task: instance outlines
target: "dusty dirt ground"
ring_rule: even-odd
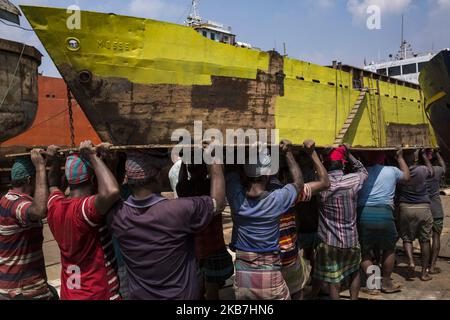
[[[397,261],[397,266],[393,275],[394,280],[403,284],[403,292],[391,295],[387,295],[371,296],[360,292],[360,299],[373,300],[450,300],[450,197],[443,197],[444,208],[446,215],[444,232],[442,238],[442,244],[441,257],[437,265],[443,270],[442,274],[433,276],[433,280],[425,283],[420,281],[418,278],[413,281],[405,281],[406,268],[405,259],[402,251],[401,244],[399,242]],[[59,290],[60,284],[60,273],[61,271],[59,249],[50,232],[47,225],[45,225],[44,232],[44,252],[46,264],[47,274],[50,284],[54,286]],[[226,243],[230,243],[231,237],[232,223],[229,209],[225,210],[223,218],[225,239]],[[220,291],[221,299],[230,300],[234,300],[233,285],[233,277],[227,281],[225,287]],[[342,293],[342,299],[348,299],[349,295],[348,291]],[[419,257],[416,253],[417,265],[420,265]],[[419,275],[420,268],[417,267],[417,275]]]
[[[379,296],[372,296],[362,293],[360,294],[360,298],[364,299],[385,300],[450,300],[450,211],[450,197],[442,197],[444,207],[444,211],[446,215],[444,228],[441,240],[441,245],[440,258],[438,262],[438,267],[442,269],[442,274],[438,275],[433,275],[433,280],[429,282],[423,282],[419,280],[420,272],[420,264],[418,244],[415,245],[416,275],[418,276],[412,281],[406,281],[405,279],[407,268],[407,260],[404,254],[401,241],[398,243],[397,258],[397,265],[394,271],[393,279],[403,285],[403,292],[390,295],[383,294]],[[342,297],[349,297],[348,292],[344,292]]]

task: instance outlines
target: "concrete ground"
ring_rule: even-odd
[[[368,300],[450,300],[450,201],[450,197],[442,197],[446,216],[444,232],[442,238],[442,244],[441,257],[437,265],[443,270],[442,274],[433,276],[433,280],[425,283],[420,281],[418,278],[413,281],[406,281],[405,277],[407,264],[400,243],[398,249],[397,265],[392,278],[403,285],[403,292],[391,295],[387,295],[371,296],[360,292],[360,298]],[[60,284],[60,274],[61,270],[59,249],[47,225],[45,225],[44,232],[44,252],[46,264],[47,274],[50,284],[54,286],[59,290]],[[224,228],[225,242],[229,243],[231,239],[232,221],[229,209],[225,209],[223,222]],[[225,286],[220,293],[221,299],[230,300],[234,300],[233,283],[233,277],[227,281]],[[342,299],[349,299],[349,293],[345,290],[342,294]],[[416,265],[420,266],[419,255],[416,255],[417,262]],[[417,267],[417,275],[419,275],[419,267]]]

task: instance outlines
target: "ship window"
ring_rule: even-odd
[[[417,73],[417,67],[416,63],[413,64],[403,65],[402,70],[403,68],[403,75],[409,74],[413,74]]]
[[[204,31],[202,33],[204,37],[207,37],[207,33],[208,32]]]
[[[223,39],[224,42],[228,43],[229,41],[229,37],[228,36],[224,36]]]
[[[216,34],[215,33],[211,33],[210,36],[211,40],[216,40]]]
[[[387,70],[389,70],[389,76],[400,76],[401,74],[401,70],[400,66],[395,66],[397,67],[391,67]]]
[[[378,69],[377,72],[378,74],[383,75],[387,75],[387,69],[385,68],[383,69]]]
[[[427,63],[428,62],[422,62],[418,63],[418,71],[421,72],[423,68],[424,68]]]

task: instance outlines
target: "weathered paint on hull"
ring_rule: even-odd
[[[437,136],[439,144],[449,160],[450,158],[450,51],[443,51],[432,59],[424,68],[421,73],[419,80],[428,104],[431,123],[433,126]]]
[[[41,62],[41,54],[35,48],[27,46],[21,43],[0,39],[0,143],[25,131],[32,123],[36,114],[37,109],[38,91],[38,67]]]
[[[284,57],[274,52],[265,52],[235,47],[206,39],[189,27],[152,20],[117,15],[88,12],[81,12],[81,29],[70,30],[66,28],[67,10],[26,6],[22,9],[100,137],[116,144],[132,144],[171,143],[171,132],[182,127],[192,131],[193,121],[203,121],[204,128],[233,129],[279,129],[281,137],[300,143],[307,137],[314,137],[318,144],[323,146],[332,144],[348,116],[360,92],[352,88],[353,77],[350,73]],[[420,144],[432,145],[434,141],[425,116],[419,90],[386,82],[379,81],[380,95],[368,97],[352,129],[343,141],[355,146],[381,147],[403,144],[418,144],[408,133],[399,139],[395,133],[398,126],[408,125],[422,133],[423,138]],[[70,40],[78,41],[79,49],[73,50],[67,45]],[[379,100],[381,107],[372,103]]]

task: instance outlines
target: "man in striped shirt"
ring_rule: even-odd
[[[350,294],[352,300],[357,300],[359,295],[360,283],[359,271],[361,260],[361,252],[358,240],[357,223],[357,197],[369,175],[361,162],[350,154],[348,147],[343,146],[332,150],[326,155],[324,164],[328,171],[331,184],[329,189],[320,193],[319,198],[319,209],[320,213],[318,235],[321,242],[317,248],[314,274],[313,295],[318,294],[322,281],[330,285],[330,297],[336,301],[340,298],[340,284],[347,277],[351,278]],[[344,168],[348,162],[356,172],[349,174],[344,174]]]
[[[65,172],[70,188],[69,197],[65,197],[64,193],[58,188],[61,180],[59,171],[61,166],[56,155],[56,147],[50,147],[48,153],[54,156],[49,174],[50,195],[48,202],[48,220],[49,226],[61,251],[61,300],[115,300],[120,299],[119,290],[119,281],[117,275],[117,268],[112,239],[106,224],[105,216],[116,201],[120,200],[120,193],[118,184],[112,173],[98,155],[96,150],[108,148],[104,145],[95,148],[89,140],[80,144],[80,154],[72,154],[67,158]],[[96,177],[98,193],[97,194],[94,182],[94,172]]]
[[[47,213],[46,204],[48,193],[45,165],[45,161],[40,150],[35,149],[31,153],[31,161],[27,158],[17,159],[12,168],[11,176],[13,188],[0,200],[0,297],[6,299],[39,299],[48,300],[55,297],[47,282],[44,259],[42,248],[43,240],[43,226],[41,220],[45,218]]]
[[[288,286],[292,300],[303,300],[303,290],[308,280],[308,274],[305,262],[301,256],[297,241],[297,216],[304,214],[301,210],[300,204],[311,201],[312,196],[316,195],[330,187],[330,183],[327,171],[323,165],[315,149],[315,143],[312,139],[304,141],[305,155],[311,159],[318,176],[318,181],[305,183],[303,189],[298,196],[296,205],[287,212],[282,215],[280,221],[280,252],[283,276]],[[285,183],[283,185],[275,179],[271,181],[271,185],[277,189],[281,188],[291,180],[288,170],[280,171],[282,174],[281,180]]]

